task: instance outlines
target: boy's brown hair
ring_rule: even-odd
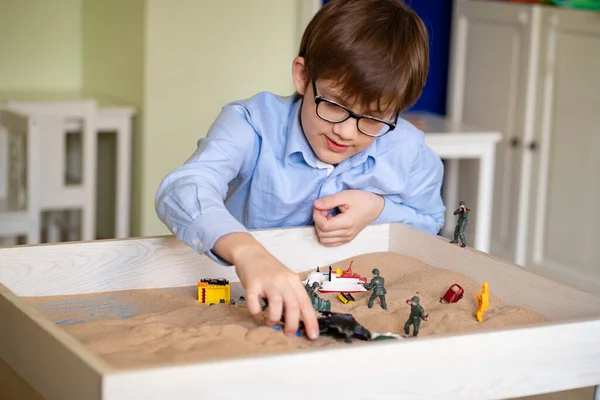
[[[331,0],[319,10],[305,29],[300,45],[299,56],[304,57],[308,75],[307,84],[318,78],[332,80],[339,85],[339,89],[349,103],[348,106],[356,104],[373,113],[381,114],[391,110],[395,116],[414,104],[421,94],[427,78],[429,63],[428,35],[425,27],[418,15],[400,0]],[[373,104],[377,104],[377,109],[371,109]]]

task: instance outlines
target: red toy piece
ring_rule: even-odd
[[[365,277],[360,276],[359,274],[353,273],[352,269],[352,265],[353,261],[351,261],[349,266],[347,270],[342,271],[342,275],[339,277],[344,278],[356,278],[363,282],[367,283],[367,278]]]
[[[463,298],[464,291],[462,287],[461,286],[457,284],[453,284],[447,291],[444,296],[440,299],[439,303],[453,303],[457,302],[461,299]]]

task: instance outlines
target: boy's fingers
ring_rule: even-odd
[[[350,240],[350,236],[345,235],[343,236],[339,236],[328,238],[321,238],[320,240],[322,244],[329,244],[333,245],[337,243],[344,243]]]
[[[300,293],[300,312],[301,318],[304,324],[304,327],[308,337],[313,340],[317,339],[319,335],[319,327],[316,312],[304,288],[302,286],[301,288],[304,293]]]
[[[321,242],[324,246],[328,247],[332,247],[344,244],[350,241],[350,239],[348,238],[344,238],[336,237],[338,238],[325,239],[321,240]]]
[[[320,210],[328,210],[333,209],[339,206],[347,204],[347,199],[346,192],[342,191],[329,196],[318,199],[314,202],[314,207]]]
[[[314,208],[313,211],[313,219],[317,220],[318,219],[325,219],[328,212]]]
[[[247,304],[249,312],[253,315],[259,315],[262,311],[262,309],[260,303],[260,296],[256,293],[246,291],[246,296]]]
[[[314,210],[313,208],[313,219],[315,222],[316,223],[321,222],[327,220],[327,218],[328,212],[326,211],[319,210],[315,208]]]
[[[325,224],[326,224],[329,219],[329,215],[326,211],[322,211],[315,209],[313,212],[313,219],[318,232],[319,231],[320,231]]]
[[[300,308],[298,299],[296,295],[293,290],[283,290],[284,297],[285,321],[285,326],[284,331],[286,335],[294,335],[297,331],[299,326],[300,312]]]
[[[268,297],[268,301],[269,305],[268,310],[267,308],[268,314],[267,322],[269,325],[273,325],[281,320],[283,304],[283,300],[280,294],[271,294],[274,292],[270,292],[267,297]]]
[[[320,231],[318,236],[322,239],[327,238],[331,238],[342,237],[351,236],[351,229],[349,228],[344,228],[335,230]]]
[[[304,328],[306,332],[308,337],[313,340],[318,338],[319,334],[319,328],[318,323],[317,316],[309,297],[304,286],[300,281],[298,284],[294,285],[294,290],[297,297],[298,301],[300,316],[304,324]]]
[[[323,220],[318,223],[318,228],[325,233],[329,233],[330,234],[337,231],[341,231],[346,230],[352,227],[352,220],[351,216],[345,213],[341,213],[328,219]]]

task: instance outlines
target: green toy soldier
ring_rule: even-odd
[[[419,296],[415,296],[405,302],[411,306],[411,312],[409,317],[405,324],[404,329],[406,335],[408,336],[410,332],[410,325],[413,325],[413,336],[417,336],[418,334],[421,320],[427,321],[428,315],[425,315],[423,307],[419,303]]]
[[[387,309],[385,295],[387,292],[384,286],[384,278],[379,275],[379,269],[373,269],[371,274],[375,275],[369,283],[363,283],[364,288],[368,290],[374,289],[372,293],[368,303],[368,308],[373,308],[374,301],[378,296],[380,299],[380,304],[383,309]]]
[[[466,206],[464,201],[460,201],[459,208],[452,214],[459,215],[456,227],[454,233],[454,239],[449,243],[458,243],[458,239],[460,236],[461,243],[461,247],[466,247],[466,242],[464,234],[464,231],[467,225],[468,219],[468,215],[470,211]]]
[[[305,288],[308,294],[314,309],[317,311],[331,311],[331,306],[329,300],[325,300],[319,297],[317,293],[317,289],[319,286],[319,282],[313,282],[312,287],[306,282]]]

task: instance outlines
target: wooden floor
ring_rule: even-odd
[[[44,400],[42,396],[40,395],[22,380],[4,361],[0,359],[0,399],[23,400]]]

